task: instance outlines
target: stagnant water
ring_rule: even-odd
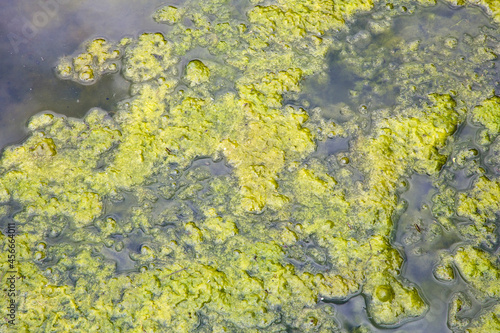
[[[98,37],[116,41],[127,35],[136,36],[145,31],[157,31],[159,26],[150,19],[152,14],[164,1],[130,1],[96,0],[86,1],[68,0],[48,9],[27,0],[4,3],[0,15],[0,33],[2,40],[0,47],[0,148],[23,141],[27,134],[25,124],[32,115],[47,110],[73,117],[82,117],[92,106],[113,112],[117,102],[129,97],[130,84],[119,75],[108,75],[94,85],[82,85],[58,79],[53,71],[56,63],[61,56],[75,53],[83,41]],[[459,291],[469,293],[467,285],[459,276],[450,284],[439,283],[433,276],[433,270],[438,260],[439,251],[455,249],[462,240],[459,235],[440,230],[435,237],[435,218],[432,213],[433,197],[438,191],[430,177],[415,174],[407,179],[399,194],[400,199],[407,202],[406,209],[394,217],[395,227],[392,243],[404,254],[403,277],[416,284],[430,308],[424,317],[397,328],[376,328],[364,312],[365,303],[362,296],[356,296],[343,304],[329,304],[337,310],[336,318],[347,331],[362,325],[375,332],[448,332],[448,304],[453,294]],[[361,61],[369,49],[385,48],[389,51],[381,54],[384,63],[399,62],[399,58],[391,58],[391,41],[395,38],[410,41],[418,39],[424,44],[440,34],[462,40],[466,34],[474,36],[485,28],[495,26],[479,7],[456,8],[440,3],[436,6],[415,9],[413,13],[403,11],[390,19],[387,27],[376,33],[372,31],[365,35],[373,21],[384,21],[381,17],[365,13],[349,24],[349,29],[333,36],[339,40],[347,39]],[[323,117],[340,122],[348,121],[349,114],[357,114],[368,132],[373,119],[362,110],[377,110],[393,106],[401,94],[400,87],[396,84],[384,91],[377,91],[377,81],[389,67],[381,65],[378,74],[363,76],[341,48],[331,47],[328,72],[305,80],[304,93],[299,96],[285,96],[287,103],[309,109],[321,107]],[[108,259],[115,260],[120,274],[139,270],[130,256],[148,242],[148,236],[136,229],[124,242],[125,251],[118,252],[111,249],[104,249],[102,254]],[[328,139],[320,143],[310,158],[326,159],[348,153],[351,144],[350,137]],[[476,138],[480,129],[467,121],[455,135],[456,142],[466,148],[477,148]],[[224,162],[201,159],[194,162],[186,171],[205,165],[215,177],[232,171]],[[476,176],[463,170],[453,170],[452,186],[459,190],[469,190]],[[106,208],[109,215],[118,216],[134,203],[125,198],[123,202]],[[478,314],[483,306],[476,302],[466,315],[471,318]],[[447,59],[435,59],[439,66],[445,66]],[[489,72],[493,80],[499,73],[494,69]],[[431,90],[438,87],[440,83],[428,83]],[[362,180],[362,174],[353,169],[354,176]],[[168,200],[162,200],[155,205],[169,205]],[[478,156],[478,163],[484,164],[484,156]],[[498,93],[498,85],[491,80],[492,85]],[[169,2],[174,6],[181,3]],[[424,87],[427,83],[417,82]]]

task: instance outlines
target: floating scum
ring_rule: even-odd
[[[380,327],[393,327],[424,316],[429,306],[415,285],[400,276],[404,256],[392,244],[395,217],[404,207],[396,192],[402,179],[414,173],[425,174],[439,182],[440,171],[448,161],[455,132],[467,119],[484,128],[484,147],[496,147],[500,130],[500,105],[492,86],[477,92],[471,88],[473,84],[488,86],[485,76],[471,76],[471,86],[450,80],[450,88],[419,90],[423,85],[451,77],[430,67],[416,65],[390,82],[405,88],[411,79],[416,89],[403,91],[395,106],[373,116],[368,126],[363,126],[363,114],[354,112],[344,121],[329,120],[310,109],[292,106],[287,100],[302,93],[305,80],[328,70],[327,54],[333,49],[342,51],[354,69],[371,76],[363,67],[364,49],[355,49],[334,37],[356,13],[371,11],[416,11],[416,3],[375,4],[370,1],[250,1],[243,17],[231,2],[221,1],[192,1],[178,8],[166,5],[153,14],[153,20],[169,26],[164,34],[153,32],[115,42],[99,39],[88,42],[80,55],[61,58],[56,70],[59,77],[90,85],[104,75],[118,72],[131,83],[131,98],[120,103],[112,113],[92,108],[82,120],[51,113],[38,114],[29,121],[30,135],[22,144],[5,148],[0,161],[0,217],[17,222],[18,273],[26,277],[19,286],[17,332],[87,332],[282,331],[288,329],[323,332],[342,331],[330,302],[342,302],[357,294],[363,294],[369,318]],[[500,294],[498,261],[485,249],[477,235],[493,232],[499,208],[500,186],[498,179],[476,168],[482,174],[470,189],[459,194],[442,184],[434,209],[445,229],[454,229],[453,216],[459,216],[472,222],[462,232],[465,245],[444,256],[436,274],[444,280],[452,278],[454,266],[477,294],[498,301]],[[342,167],[332,158],[311,158],[318,144],[334,137],[350,138],[350,149]],[[462,67],[466,74],[497,59],[491,39],[473,40],[483,48]],[[468,328],[480,332],[499,329],[498,306],[484,311]],[[224,160],[231,168],[230,173],[219,174],[205,164],[194,166],[196,159]],[[495,2],[483,1],[479,4],[497,21],[499,9]],[[403,56],[422,55],[415,45],[400,49]],[[121,271],[118,262],[132,260],[137,270]],[[464,302],[456,296],[449,312]],[[0,235],[5,249],[8,237]],[[421,102],[410,102],[417,94]],[[363,176],[355,178],[353,169]]]

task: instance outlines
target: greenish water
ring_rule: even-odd
[[[486,87],[495,87],[498,94],[498,67],[460,66],[460,57],[472,57],[472,42],[468,36],[476,36],[481,32],[497,33],[489,18],[478,7],[456,8],[441,3],[425,9],[408,5],[406,12],[398,6],[393,12],[380,5],[373,13],[361,15],[348,25],[349,29],[330,36],[336,41],[328,55],[329,67],[324,73],[305,80],[301,96],[284,95],[288,104],[312,109],[319,108],[321,117],[343,124],[359,124],[359,130],[354,130],[344,137],[329,138],[318,143],[316,151],[306,159],[305,164],[319,160],[333,170],[348,169],[351,174],[343,186],[364,181],[363,173],[350,164],[342,165],[341,159],[349,155],[353,143],[361,133],[368,133],[375,122],[402,108],[423,103],[425,93],[449,93],[477,72],[480,76],[472,92],[463,99],[461,106],[472,107],[484,98]],[[13,52],[10,44],[2,43],[0,66],[2,74],[2,103],[4,107],[0,113],[0,148],[20,141],[28,134],[24,126],[29,116],[47,110],[74,117],[81,117],[92,107],[99,107],[112,113],[116,111],[117,103],[129,97],[129,83],[118,75],[105,76],[94,85],[82,86],[72,82],[59,80],[52,71],[59,56],[73,54],[83,40],[98,37],[117,40],[125,34],[139,34],[146,31],[159,31],[158,25],[151,23],[151,13],[162,3],[157,0],[145,3],[130,1],[127,6],[111,1],[91,2],[60,8],[56,19],[45,27],[27,44],[20,45],[19,53]],[[398,199],[406,204],[394,214],[392,244],[402,253],[405,260],[400,276],[416,286],[429,307],[424,317],[395,328],[377,328],[367,316],[364,297],[356,294],[344,303],[329,302],[324,306],[335,308],[337,321],[346,332],[363,325],[373,332],[448,332],[448,305],[453,295],[463,291],[472,301],[472,308],[459,314],[465,318],[473,318],[493,301],[478,302],[469,286],[459,275],[450,283],[439,282],[432,274],[441,252],[452,251],[464,242],[463,237],[437,223],[432,210],[435,196],[443,183],[459,191],[469,190],[478,176],[471,162],[459,168],[448,162],[437,176],[411,174],[398,189]],[[201,216],[200,203],[211,198],[209,179],[231,175],[233,169],[223,160],[214,161],[210,158],[199,158],[185,169],[170,164],[169,177],[159,180],[151,179],[146,187],[157,198],[144,200],[160,232],[173,232],[176,223],[195,220]],[[140,252],[146,247],[155,247],[154,237],[147,234],[145,229],[138,228],[128,234],[111,236],[115,242],[104,247],[94,246],[95,253],[116,264],[117,275],[138,272],[145,264]],[[478,149],[478,155],[469,160],[485,167],[487,176],[499,175],[498,164],[487,162],[495,153],[480,147],[477,141],[481,128],[467,120],[454,135],[454,142],[450,146],[450,160],[464,149]],[[327,256],[314,241],[298,241],[296,255],[290,251],[287,260],[299,269],[326,270],[330,267]],[[120,220],[129,217],[138,202],[134,196],[122,192],[121,197],[105,200],[105,216]],[[403,77],[402,65],[412,61],[416,64],[433,62],[440,74],[431,81],[425,75]],[[71,242],[75,229],[67,227],[53,232],[47,241],[49,245]],[[13,3],[3,13],[4,17],[37,13],[30,3]],[[439,52],[445,38],[455,38],[460,45],[449,57]],[[400,50],[401,45],[421,41],[421,54],[414,58]],[[196,50],[180,62],[180,69],[184,67],[192,57],[208,55]],[[19,31],[19,25],[2,25],[2,34]],[[58,258],[54,256],[39,265],[42,270],[52,266]],[[99,233],[99,227],[93,226],[87,230],[91,233]],[[194,259],[196,255],[194,248],[185,248]],[[499,253],[496,242],[489,252]],[[150,263],[149,268],[163,264],[159,261]],[[234,87],[222,87],[224,93]],[[241,2],[243,8],[248,2]]]

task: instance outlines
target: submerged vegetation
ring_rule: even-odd
[[[400,197],[413,173],[428,176],[436,190],[432,207],[434,240],[447,233],[458,235],[455,247],[443,250],[433,275],[444,284],[462,278],[473,294],[456,293],[450,301],[448,327],[480,332],[499,329],[500,267],[497,258],[500,187],[500,104],[496,92],[497,68],[499,8],[485,0],[481,4],[493,21],[483,26],[443,20],[432,1],[383,3],[364,1],[277,0],[271,3],[253,0],[246,4],[224,0],[192,1],[178,7],[167,5],[151,15],[163,32],[152,32],[114,42],[103,39],[88,42],[81,54],[62,58],[55,69],[60,78],[90,85],[105,75],[119,73],[131,83],[130,96],[110,112],[92,108],[82,120],[51,113],[38,114],[29,121],[30,136],[20,145],[5,148],[0,161],[0,215],[4,221],[15,221],[19,228],[17,238],[20,274],[27,277],[19,286],[17,331],[188,332],[278,331],[321,332],[348,331],[336,318],[334,304],[362,294],[368,316],[376,327],[396,327],[425,316],[430,307],[419,287],[402,276],[403,253],[394,242],[394,233],[406,203]],[[349,140],[349,150],[318,156],[318,147],[338,138]],[[331,90],[339,74],[331,69],[340,66],[352,80],[345,97]],[[484,305],[477,317],[467,321],[460,312],[473,297]],[[451,181],[458,169],[473,180],[470,187],[458,190]],[[475,129],[478,143],[475,148],[460,135],[465,127]],[[453,6],[465,6],[464,21],[473,22],[475,7],[456,0]],[[425,8],[422,22],[411,21]],[[1,235],[4,248],[8,237]]]

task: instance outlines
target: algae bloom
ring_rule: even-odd
[[[425,287],[429,282],[447,287],[459,279],[466,292],[455,292],[447,301],[448,314],[442,318],[450,330],[499,331],[500,271],[498,260],[498,226],[500,206],[500,100],[498,96],[499,6],[489,1],[436,3],[428,0],[396,2],[292,0],[261,1],[193,0],[179,6],[166,4],[151,15],[158,29],[116,41],[99,38],[86,42],[82,53],[61,57],[55,72],[62,79],[90,85],[106,75],[120,75],[130,83],[130,96],[111,110],[91,109],[81,120],[54,113],[38,114],[28,121],[29,137],[21,144],[5,148],[0,159],[0,214],[2,225],[17,224],[17,274],[27,277],[18,286],[16,331],[23,332],[348,332],[390,329],[427,321],[435,303]],[[426,251],[434,254],[434,271],[427,271],[422,283],[406,276],[405,259]],[[417,177],[425,178],[432,188],[427,204],[415,208],[406,198]],[[365,303],[364,321],[343,318],[337,311],[360,295]],[[413,209],[418,220],[405,230],[406,217]],[[466,304],[475,304],[478,315],[465,314]],[[9,247],[6,233],[0,235],[3,248]],[[467,178],[468,185],[457,184],[458,175]],[[485,19],[476,6],[489,13]],[[13,328],[3,321],[2,329]]]

